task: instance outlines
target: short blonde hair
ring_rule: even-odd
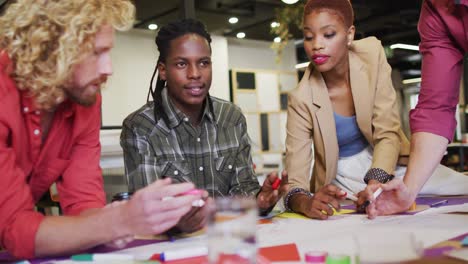
[[[54,108],[65,96],[63,86],[71,78],[73,66],[78,63],[84,54],[93,50],[95,35],[105,23],[111,25],[118,30],[127,30],[132,27],[135,17],[135,6],[128,0],[17,0],[9,5],[4,13],[0,18],[0,49],[6,51],[14,63],[12,77],[16,82],[19,89],[28,91],[35,99],[38,106],[44,109]]]

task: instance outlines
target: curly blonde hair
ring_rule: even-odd
[[[79,62],[83,55],[94,50],[94,40],[96,34],[105,23],[111,25],[118,30],[127,30],[132,27],[135,16],[135,6],[128,0],[17,0],[9,5],[4,13],[0,18],[0,49],[7,52],[14,64],[11,76],[17,83],[18,89],[27,91],[35,98],[37,106],[44,109],[52,109],[66,97],[63,87],[71,77],[73,66]]]

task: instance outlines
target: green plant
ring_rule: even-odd
[[[286,7],[278,8],[275,11],[276,22],[278,22],[279,26],[271,28],[271,33],[281,38],[280,42],[273,42],[271,47],[276,53],[276,60],[278,64],[281,60],[283,50],[288,43],[292,36],[290,32],[292,27],[302,28],[302,20],[304,5],[303,1],[296,4],[287,6]]]

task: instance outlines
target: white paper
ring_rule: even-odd
[[[468,248],[462,248],[464,249],[454,250],[452,251],[447,253],[446,255],[451,257],[466,261],[468,261]]]
[[[367,236],[372,238],[376,241],[386,241],[391,247],[390,254],[380,253],[375,255],[374,263],[380,263],[392,261],[402,261],[411,260],[419,257],[423,248],[427,248],[439,243],[468,232],[468,215],[463,215],[430,213],[432,214],[404,215],[399,215],[379,217],[371,221],[364,215],[345,215],[335,216],[325,221],[309,219],[283,218],[277,219],[271,224],[257,225],[257,247],[265,247],[293,243],[297,245],[300,256],[303,260],[305,252],[315,250],[322,250],[332,254],[346,254],[352,257],[364,254],[368,257],[373,256],[367,253],[374,246],[360,242],[360,237]],[[122,250],[117,252],[131,254],[138,258],[148,258],[154,254],[168,250],[201,246],[206,244],[206,234],[202,236],[179,239],[174,242],[163,242]],[[457,211],[466,208],[466,205],[456,206]],[[467,254],[467,252],[454,252],[455,256]],[[415,250],[410,250],[409,241]],[[74,263],[68,261],[56,263]]]
[[[454,212],[461,213],[468,213],[468,203],[464,203],[466,204],[454,205],[442,206],[440,207],[430,208],[424,211],[417,213],[418,215],[433,214],[452,213],[456,213]]]

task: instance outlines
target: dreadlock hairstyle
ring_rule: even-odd
[[[337,13],[343,21],[346,26],[349,27],[353,25],[354,21],[354,14],[352,6],[350,0],[308,0],[304,8],[304,18],[311,13],[316,10],[320,10],[324,9],[333,11]]]
[[[158,72],[158,66],[160,62],[165,62],[168,54],[169,54],[171,41],[187,34],[196,34],[206,39],[211,48],[211,35],[207,32],[203,23],[197,20],[191,19],[183,19],[168,24],[162,27],[159,31],[156,37],[155,42],[158,48],[160,54],[150,82],[149,90],[147,98],[148,102],[150,93],[154,103],[154,110],[155,120],[162,118],[169,125],[169,121],[167,116],[162,109],[162,97],[161,92],[166,85],[166,81],[161,79]],[[213,114],[212,103],[209,94],[207,96],[210,110]],[[156,74],[158,74],[155,87],[153,90],[153,82]]]

